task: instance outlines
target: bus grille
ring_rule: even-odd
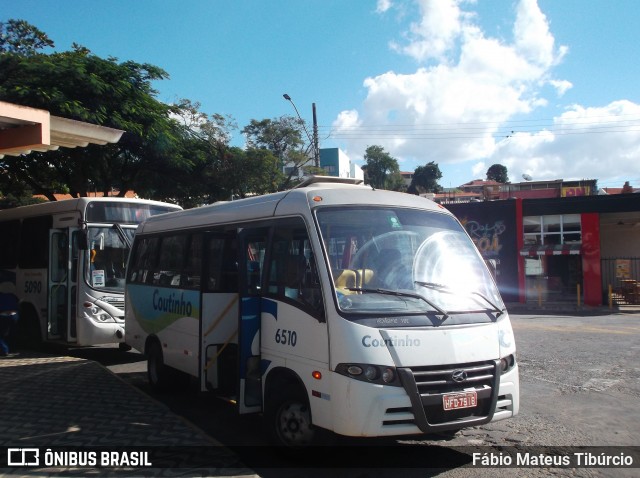
[[[110,305],[124,312],[125,307],[125,303],[124,299],[115,299],[111,298],[107,301],[108,300],[104,300]]]
[[[439,428],[444,429],[460,428],[490,421],[493,415],[496,403],[499,385],[498,364],[494,361],[486,361],[473,363],[403,368],[399,370],[403,386],[411,398],[414,423],[424,432],[435,431]],[[444,410],[443,401],[443,396],[449,393],[464,392],[475,391],[477,398],[477,406],[472,408],[464,408],[453,410]],[[460,382],[454,380],[454,372],[457,377],[463,376],[464,380]],[[400,410],[388,410],[388,414],[392,416]],[[405,410],[402,422],[407,423]],[[385,424],[392,424],[394,420],[387,420]]]

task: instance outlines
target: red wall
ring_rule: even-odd
[[[583,213],[581,216],[582,240],[582,265],[584,296],[584,304],[594,306],[602,305],[601,265],[600,244],[600,236],[599,213]]]

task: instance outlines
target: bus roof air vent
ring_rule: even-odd
[[[351,178],[347,178],[331,176],[327,176],[311,175],[313,176],[306,177],[300,184],[296,185],[293,189],[301,188],[309,186],[313,184],[322,183],[330,183],[351,184],[356,185],[364,183],[362,179]]]

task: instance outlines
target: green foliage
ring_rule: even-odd
[[[364,157],[366,164],[364,170],[366,167],[365,183],[370,185],[375,188],[382,189],[392,189],[398,186],[399,166],[397,160],[384,150],[381,146],[374,145],[367,147]]]
[[[46,34],[24,20],[18,20],[11,19],[5,23],[0,21],[0,53],[13,53],[27,56],[33,54],[38,50],[48,47],[54,47],[53,41],[49,39]]]
[[[423,166],[419,166],[414,172],[411,184],[409,187],[408,192],[414,194],[425,193],[429,192],[434,193],[438,193],[442,191],[442,187],[438,184],[438,180],[442,178],[442,174],[437,164],[432,161]]]
[[[265,149],[274,155],[279,161],[280,168],[288,171],[287,175],[282,175],[279,189],[287,189],[291,187],[300,170],[306,170],[311,166],[312,158],[309,153],[311,146],[310,144],[305,147],[305,142],[303,138],[304,124],[300,119],[292,116],[285,115],[274,119],[252,120],[241,132],[246,136],[248,149]]]
[[[486,179],[495,181],[504,184],[509,183],[508,172],[506,167],[502,165],[498,164],[493,164],[495,165],[490,166],[486,174]]]
[[[167,78],[168,74],[156,66],[128,61],[120,63],[115,58],[103,59],[91,54],[87,49],[75,45],[74,50],[50,55],[37,53],[27,56],[14,53],[0,53],[0,100],[50,111],[54,115],[124,130],[124,134],[118,144],[74,149],[64,148],[44,154],[33,153],[17,160],[4,160],[0,165],[4,181],[19,181],[52,199],[53,193],[59,191],[61,185],[66,185],[73,196],[86,195],[90,181],[98,191],[120,190],[122,194],[128,189],[135,189],[139,178],[156,171],[159,162],[173,162],[171,151],[180,137],[180,132],[169,115],[169,106],[157,101],[151,82]]]
[[[20,157],[6,156],[0,160],[0,191],[8,204],[24,203],[35,194],[42,194],[54,201],[54,193],[67,192],[75,197],[85,196],[92,192],[103,192],[135,190],[141,197],[175,202],[187,207],[287,189],[295,185],[300,170],[309,175],[325,173],[314,166],[310,145],[305,140],[305,126],[302,119],[290,116],[252,121],[241,130],[247,141],[246,149],[230,147],[231,131],[237,127],[232,117],[201,112],[199,103],[186,99],[169,106],[159,101],[152,83],[168,78],[168,73],[155,65],[95,56],[88,48],[76,44],[68,51],[45,54],[40,51],[54,45],[46,34],[21,19],[0,23],[0,100],[50,111],[52,115],[123,130],[124,134],[117,144],[61,149],[45,153],[34,152]],[[365,155],[369,182],[377,188],[404,190],[397,161],[379,146],[369,146]]]

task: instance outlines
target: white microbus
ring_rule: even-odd
[[[353,184],[355,180],[315,177],[289,191],[197,208],[147,219],[138,229],[128,266],[126,290],[126,343],[148,355],[148,378],[153,387],[167,387],[176,377],[195,376],[202,391],[208,390],[236,403],[240,413],[261,412],[276,442],[290,446],[311,443],[319,427],[346,436],[377,437],[447,432],[515,416],[519,407],[519,383],[515,344],[509,318],[490,271],[462,226],[450,212],[426,198]]]
[[[2,294],[10,294],[19,304],[18,339],[33,347],[45,341],[81,346],[108,343],[124,343],[124,291],[126,264],[132,240],[139,223],[150,216],[182,209],[178,206],[155,201],[132,199],[84,197],[25,206],[0,211],[0,281]]]

